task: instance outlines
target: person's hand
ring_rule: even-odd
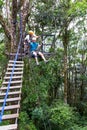
[[[24,41],[24,46],[26,44]]]
[[[42,46],[43,44],[44,43],[39,44]]]
[[[39,43],[40,48],[43,44],[41,43]]]
[[[36,36],[36,38],[40,38],[42,36]]]

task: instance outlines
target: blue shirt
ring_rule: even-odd
[[[31,42],[30,45],[30,51],[35,51],[37,49],[38,45],[38,43],[36,42]]]

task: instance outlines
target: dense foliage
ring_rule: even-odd
[[[22,94],[21,107],[19,119],[19,130],[87,130],[87,29],[86,24],[87,16],[86,11],[87,13],[87,4],[86,0],[81,1],[63,0],[58,1],[58,0],[37,0],[29,1],[25,0],[18,1],[14,0],[14,1],[10,1],[10,7],[13,3],[12,9],[11,7],[7,8],[10,12],[13,19],[15,18],[19,22],[19,16],[17,10],[14,10],[14,4],[18,10],[26,8],[25,14],[21,13],[24,17],[23,30],[33,29],[40,35],[41,33],[50,34],[55,34],[56,38],[55,43],[55,55],[53,55],[49,58],[49,62],[46,64],[42,61],[40,61],[40,66],[36,66],[34,59],[29,59],[29,57],[24,57],[24,70],[23,81]],[[4,1],[0,0],[0,35],[5,34],[4,41],[2,38],[0,41],[0,86],[1,86],[7,65],[8,57],[6,57],[5,52],[7,39],[12,41],[15,37],[12,37],[13,30],[12,29],[13,25],[11,21],[9,21],[9,15],[6,17],[4,17],[2,9],[6,6]],[[14,28],[17,37],[18,36],[19,26],[18,22]],[[15,12],[18,17],[15,17],[13,13],[11,11]],[[10,27],[12,34],[6,27]],[[11,35],[11,39],[7,36]],[[29,9],[26,3],[28,2]],[[8,26],[3,24],[5,22]],[[20,3],[15,3],[15,1],[19,2]],[[11,22],[11,27],[9,23],[9,22]],[[15,30],[17,27],[18,30]],[[23,3],[25,3],[24,5],[23,7]],[[14,49],[14,45],[13,47],[12,49]]]

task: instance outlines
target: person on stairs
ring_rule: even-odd
[[[29,50],[29,43],[32,42],[32,38],[35,37],[36,37],[36,39],[40,36],[36,36],[34,32],[31,30],[30,30],[26,36],[24,40],[24,53],[26,54],[30,53],[28,52]]]
[[[41,45],[40,44],[36,42],[36,37],[33,37],[32,39],[32,43],[31,41],[30,43],[29,47],[30,45],[30,50],[31,56],[35,58],[36,64],[39,65],[38,56],[40,56],[44,61],[46,63],[49,61],[47,60],[46,59],[43,54],[43,53],[39,51],[41,47]]]

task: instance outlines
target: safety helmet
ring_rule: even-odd
[[[32,35],[35,33],[33,31],[29,31],[29,34]]]

